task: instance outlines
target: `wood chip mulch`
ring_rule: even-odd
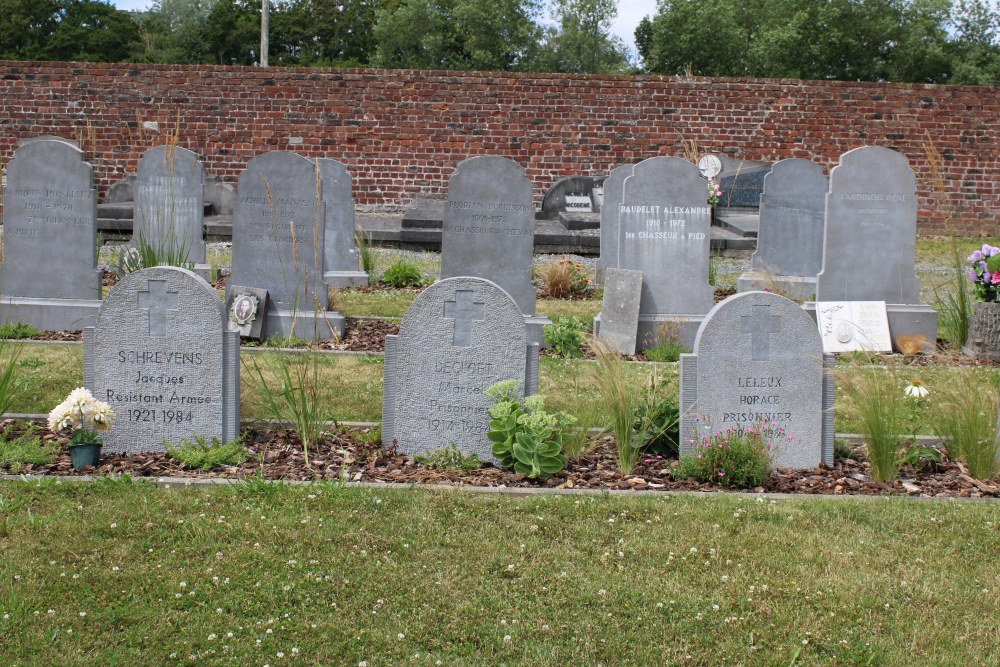
[[[488,464],[472,471],[448,471],[420,465],[410,456],[397,452],[394,445],[385,448],[363,428],[340,429],[325,435],[322,441],[310,448],[308,466],[297,437],[290,429],[252,428],[243,432],[250,458],[238,466],[223,466],[211,471],[190,470],[164,453],[119,454],[103,453],[97,470],[74,471],[64,449],[51,465],[22,465],[18,470],[0,469],[7,473],[77,476],[82,475],[126,474],[135,477],[232,478],[255,477],[272,480],[339,480],[409,484],[436,484],[491,487],[722,492],[728,490],[714,485],[672,479],[671,472],[677,460],[654,457],[642,458],[633,473],[625,476],[617,471],[613,439],[608,436],[597,438],[590,453],[568,462],[565,469],[546,481],[538,481]],[[758,493],[778,493],[814,495],[913,496],[948,498],[1000,498],[998,479],[985,482],[971,478],[963,463],[948,461],[921,471],[905,466],[897,480],[878,484],[871,479],[869,464],[863,460],[863,445],[854,448],[853,458],[837,459],[832,467],[821,466],[806,470],[779,469],[763,486],[748,490]],[[65,444],[67,437],[43,430],[43,439]],[[4,420],[3,426],[18,428],[12,420]]]

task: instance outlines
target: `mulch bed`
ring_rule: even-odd
[[[68,476],[122,474],[138,477],[232,478],[256,477],[271,480],[339,480],[409,484],[437,484],[486,487],[719,492],[729,490],[713,485],[673,479],[670,473],[677,460],[654,457],[641,459],[632,475],[623,475],[617,471],[613,438],[606,436],[598,439],[590,453],[568,462],[566,469],[543,482],[489,464],[472,471],[447,471],[418,464],[412,457],[372,441],[366,429],[354,428],[326,434],[323,440],[311,448],[307,467],[297,436],[290,429],[250,428],[243,433],[251,457],[239,466],[224,466],[209,472],[188,469],[165,453],[123,454],[103,453],[99,467],[79,472],[72,470],[69,455],[63,450],[51,465],[23,465],[16,473]],[[984,482],[971,478],[961,463],[948,461],[920,472],[907,465],[894,482],[876,483],[871,478],[869,464],[863,460],[863,445],[856,446],[851,458],[836,460],[833,467],[822,466],[806,470],[778,469],[764,485],[750,490],[756,493],[778,493],[820,495],[882,495],[969,498],[1000,497],[998,481]],[[68,437],[43,430],[43,439],[65,444]],[[12,420],[5,420],[2,427],[20,428]]]

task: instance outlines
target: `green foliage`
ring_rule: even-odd
[[[643,20],[636,31],[637,46],[646,70],[651,73],[815,79],[947,83],[956,77],[969,83],[996,84],[1000,68],[1000,48],[995,37],[996,12],[980,1],[958,3],[954,31],[951,1],[902,2],[898,0],[837,0],[821,3],[804,0],[683,0],[661,3],[655,16]]]
[[[24,348],[24,343],[11,343],[0,337],[0,416],[6,413],[15,399],[17,398],[24,386],[24,380],[20,372],[18,362]]]
[[[564,358],[574,358],[582,356],[583,333],[586,327],[577,317],[561,318],[556,323],[543,326],[544,342],[551,347],[555,353]]]
[[[957,245],[953,243],[952,247],[953,263],[955,267],[955,274],[952,280],[952,290],[945,290],[941,292],[935,289],[935,309],[938,313],[938,326],[939,336],[954,341],[959,348],[965,345],[968,339],[970,318],[974,307],[964,258],[960,255]]]
[[[95,0],[0,0],[0,58],[22,60],[54,60],[92,62],[119,62],[127,59],[139,49],[140,38],[138,27],[127,12],[119,10],[109,4]]]
[[[942,462],[941,454],[934,447],[911,444],[905,451],[901,458],[901,465],[911,465],[915,470],[920,471],[926,466],[932,467]]]
[[[840,387],[852,395],[853,403],[847,408],[857,420],[861,431],[865,438],[873,478],[880,483],[896,479],[900,463],[899,450],[899,439],[910,415],[910,406],[905,403],[906,399],[894,369],[856,367],[851,373],[840,373]]]
[[[692,479],[701,483],[711,483],[730,488],[753,488],[762,485],[769,477],[772,463],[770,446],[767,440],[768,434],[757,427],[741,431],[730,429],[704,437],[696,444],[694,451],[681,457],[679,464],[673,471],[674,479]]]
[[[633,408],[633,431],[641,435],[641,441],[637,444],[640,454],[653,454],[669,458],[677,456],[679,449],[679,421],[680,416],[676,398],[668,395],[654,402],[641,403]]]
[[[26,464],[44,465],[54,461],[59,448],[56,442],[43,442],[40,436],[38,427],[34,424],[16,425],[11,424],[5,427],[0,434],[0,468],[7,467],[13,474],[19,472],[20,466]]]
[[[33,337],[41,333],[39,329],[28,323],[19,321],[0,324],[0,338],[9,339],[24,339]]]
[[[136,271],[147,268],[159,266],[175,266],[189,269],[193,268],[193,263],[188,260],[189,254],[184,242],[171,235],[167,238],[152,243],[139,234],[135,247],[124,247],[120,250],[118,266],[115,272],[119,278]]]
[[[424,277],[418,268],[412,264],[402,261],[398,261],[389,267],[384,273],[382,277],[382,281],[389,286],[394,288],[417,287],[424,283]]]
[[[853,450],[843,438],[836,438],[834,442],[834,459],[849,459],[853,458]]]
[[[308,347],[309,341],[293,335],[287,335],[275,334],[263,341],[263,347],[275,349],[291,349]]]
[[[538,395],[526,397],[523,403],[517,399],[518,381],[506,381],[493,385],[485,391],[486,395],[494,399],[494,403],[488,410],[491,419],[488,437],[493,444],[492,452],[501,464],[529,477],[542,480],[549,478],[564,467],[567,458],[562,452],[563,430],[571,426],[575,419],[564,413],[551,414],[544,410],[544,398]]]
[[[648,360],[656,362],[677,362],[680,355],[689,351],[684,346],[675,341],[669,341],[662,344],[643,350],[643,354]]]
[[[616,0],[555,0],[552,13],[557,25],[547,31],[540,59],[540,65],[546,71],[559,72],[615,74],[626,73],[630,68],[628,49],[622,40],[611,32],[612,24],[618,12]]]
[[[456,472],[466,471],[478,469],[482,465],[482,461],[474,454],[464,454],[453,442],[445,446],[428,452],[424,455],[415,456],[414,460],[421,464],[433,469]]]
[[[375,265],[375,258],[372,249],[372,238],[371,233],[359,230],[356,234],[355,239],[359,252],[360,268],[370,276],[374,273]]]
[[[167,445],[167,452],[170,457],[184,464],[187,468],[208,471],[220,465],[235,466],[242,464],[249,456],[247,450],[239,440],[233,440],[223,445],[217,437],[213,437],[210,443],[204,436],[195,434],[190,438],[182,439],[179,443]]]
[[[970,475],[977,479],[987,480],[1000,471],[1000,444],[996,431],[996,407],[997,402],[996,381],[992,382],[988,389],[973,387],[971,375],[966,371],[964,379],[942,388],[939,398],[939,408],[936,420],[936,433],[945,441],[950,458],[967,462]]]

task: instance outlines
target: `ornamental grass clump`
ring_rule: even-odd
[[[583,264],[568,259],[564,259],[546,264],[538,270],[538,275],[542,282],[546,293],[551,297],[556,299],[567,298],[575,295],[584,294],[590,286],[591,281]]]
[[[729,488],[754,488],[762,485],[770,475],[774,450],[786,436],[783,429],[775,424],[752,427],[744,430],[727,429],[704,436],[695,444],[694,451],[681,457],[679,464],[673,471],[674,479],[690,479],[702,483],[710,483]]]
[[[1000,472],[1000,446],[996,431],[996,416],[997,394],[995,389],[970,389],[971,377],[969,382],[963,382],[948,386],[941,391],[940,408],[936,423],[936,432],[945,444],[951,459],[965,461],[972,477],[985,481]]]
[[[912,414],[910,406],[905,403],[908,397],[899,387],[899,382],[895,370],[890,368],[854,368],[852,373],[840,373],[840,385],[852,397],[847,409],[857,421],[866,444],[873,479],[878,482],[887,482],[896,478],[901,464],[900,449],[900,437]]]

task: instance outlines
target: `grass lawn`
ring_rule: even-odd
[[[916,502],[903,500],[771,501],[733,497],[545,497],[519,499],[426,491],[347,489],[331,484],[295,487],[242,483],[207,489],[159,490],[146,484],[106,480],[85,486],[48,479],[38,483],[0,482],[0,653],[8,665],[96,665],[227,664],[390,665],[994,665],[1000,663],[1000,616],[992,612],[1000,585],[1000,504],[983,502]]]

